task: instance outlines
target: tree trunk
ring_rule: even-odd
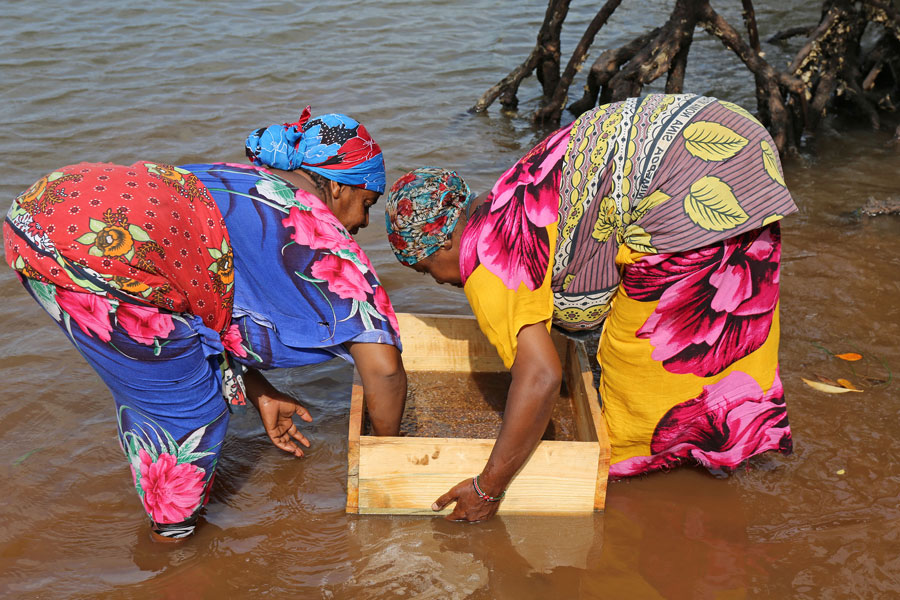
[[[818,26],[794,28],[768,37],[769,43],[781,43],[800,34],[808,37],[786,72],[777,70],[764,59],[752,0],[741,0],[746,39],[731,24],[713,9],[709,0],[677,0],[665,24],[638,36],[624,46],[604,50],[590,67],[582,97],[567,107],[576,116],[597,105],[640,95],[645,86],[666,74],[666,93],[683,93],[690,49],[698,26],[717,39],[738,56],[755,80],[758,115],[781,151],[795,151],[803,136],[814,134],[826,113],[837,111],[860,111],[875,129],[881,126],[881,113],[896,111],[900,100],[900,14],[892,0],[823,0],[821,16]],[[585,31],[571,55],[564,72],[560,74],[560,31],[568,12],[569,0],[550,0],[535,48],[524,62],[484,94],[470,111],[483,112],[498,96],[505,109],[517,107],[517,91],[524,78],[536,71],[544,95],[533,115],[534,121],[543,125],[559,124],[570,87],[596,37],[623,0],[606,0]],[[869,26],[883,29],[875,46],[864,53],[862,46],[864,34]]]

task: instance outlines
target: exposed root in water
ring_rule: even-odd
[[[900,14],[889,0],[823,0],[821,20],[817,26],[793,28],[767,38],[770,43],[780,43],[802,34],[809,37],[786,72],[778,70],[766,61],[761,48],[752,0],[742,0],[746,40],[730,23],[713,9],[709,0],[676,0],[668,21],[622,46],[604,50],[590,68],[582,97],[566,108],[577,116],[594,106],[640,95],[644,87],[666,74],[666,93],[682,93],[690,48],[697,28],[705,30],[738,56],[755,79],[758,117],[769,130],[779,150],[795,153],[803,136],[814,136],[827,112],[861,113],[875,130],[881,127],[881,113],[894,112],[900,100]],[[595,38],[623,0],[607,0],[600,8],[575,47],[564,71],[560,72],[560,32],[570,4],[569,0],[550,0],[535,47],[525,61],[483,94],[469,112],[483,112],[497,97],[505,109],[516,109],[519,85],[533,72],[544,90],[540,104],[532,116],[536,124],[558,125],[573,79],[581,69]],[[872,48],[863,49],[863,34],[870,29],[880,28],[881,36]],[[900,127],[895,139],[900,140]]]

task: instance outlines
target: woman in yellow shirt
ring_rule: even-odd
[[[487,465],[477,477],[460,483],[435,502],[436,511],[456,500],[451,519],[475,521],[492,517],[507,485],[529,455],[547,425],[562,372],[549,335],[551,325],[570,332],[602,329],[597,357],[601,367],[600,396],[612,446],[610,477],[619,478],[695,463],[718,475],[727,473],[752,456],[768,450],[792,451],[791,435],[778,371],[780,218],[797,210],[785,185],[774,143],[759,121],[737,105],[706,96],[657,94],[600,106],[547,137],[500,177],[486,197],[477,199],[455,172],[429,167],[410,172],[393,184],[387,207],[386,222],[390,242],[398,260],[417,271],[431,274],[439,282],[462,286],[480,326],[513,374],[503,424]]]

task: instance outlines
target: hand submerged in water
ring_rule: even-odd
[[[473,479],[469,478],[459,483],[446,493],[436,500],[432,506],[432,510],[439,511],[452,502],[457,502],[452,512],[444,517],[446,520],[468,522],[475,523],[488,520],[494,516],[499,508],[500,502],[493,502],[482,499],[476,492],[473,483]]]
[[[295,441],[306,447],[310,447],[310,442],[298,429],[292,418],[295,414],[307,422],[311,422],[312,418],[308,410],[297,402],[293,397],[280,391],[273,386],[257,370],[250,369],[244,374],[244,379],[248,398],[258,411],[264,428],[269,438],[275,446],[297,457],[301,457],[305,454]]]

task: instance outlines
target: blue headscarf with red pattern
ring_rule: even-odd
[[[254,165],[286,170],[303,169],[318,173],[328,179],[339,183],[357,186],[380,193],[384,192],[386,182],[384,161],[382,151],[362,124],[344,114],[330,113],[311,119],[311,109],[307,105],[297,122],[260,128],[250,134],[245,143],[247,156]]]

